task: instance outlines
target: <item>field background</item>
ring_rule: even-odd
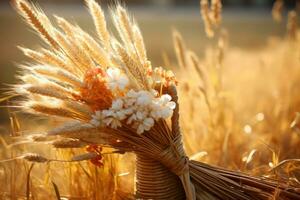
[[[171,63],[169,67],[174,70],[179,79],[181,123],[184,134],[185,146],[189,156],[208,152],[208,156],[200,156],[198,160],[232,169],[244,171],[254,174],[263,174],[270,169],[270,163],[274,166],[284,159],[299,158],[300,152],[299,132],[291,129],[290,124],[294,120],[296,111],[300,111],[300,103],[299,86],[300,82],[299,57],[299,41],[288,41],[286,37],[287,11],[294,7],[295,1],[286,1],[287,6],[283,14],[283,19],[281,23],[274,22],[271,15],[272,1],[257,0],[237,1],[224,1],[224,9],[222,15],[222,27],[226,29],[228,37],[222,74],[223,81],[222,90],[218,95],[211,97],[213,109],[210,114],[203,95],[199,90],[199,77],[191,70],[179,69],[175,56],[171,32],[176,28],[182,35],[187,47],[195,52],[199,56],[201,64],[209,71],[208,75],[214,85],[219,81],[216,72],[216,54],[218,37],[209,40],[205,34],[203,22],[200,15],[198,1],[183,1],[177,0],[149,1],[129,1],[128,10],[135,18],[139,25],[144,37],[148,55],[154,67],[163,66],[163,54],[167,55]],[[82,164],[93,173],[93,181],[87,178],[81,168],[81,164],[60,164],[43,165],[35,166],[32,192],[36,197],[51,194],[55,200],[52,186],[49,182],[50,178],[60,185],[62,194],[78,196],[82,199],[90,197],[92,193],[100,199],[107,199],[105,195],[111,195],[109,185],[105,185],[111,177],[98,178],[99,175],[109,175],[107,166],[103,169],[96,169],[90,164]],[[17,48],[18,45],[36,49],[44,45],[38,37],[22,20],[11,7],[7,1],[0,1],[0,83],[1,95],[15,80],[17,65],[28,61]],[[53,14],[64,17],[74,23],[78,23],[83,29],[95,36],[95,32],[90,15],[81,1],[45,1],[38,1],[47,15]],[[3,186],[0,193],[13,195],[17,194],[21,196],[25,193],[26,172],[30,164],[20,161],[0,165],[0,186]],[[1,155],[0,160],[27,152],[36,152],[50,157],[69,158],[79,152],[71,150],[61,150],[57,151],[50,146],[42,143],[10,149],[0,148]],[[46,121],[32,120],[19,115],[20,130],[27,134],[34,133],[47,129],[56,124],[51,122],[45,126]],[[120,158],[115,174],[129,171],[131,179],[121,177],[120,185],[129,187],[132,191],[134,166],[128,164],[127,159],[133,161],[132,154]],[[0,109],[0,137],[6,139],[8,143],[13,142],[11,138],[7,137],[12,131],[7,108],[3,107],[8,103],[2,101]],[[99,195],[99,191],[94,184],[109,188]],[[254,161],[250,163],[252,159],[251,153],[255,150]],[[103,7],[108,14],[107,4],[103,4]],[[16,172],[20,169],[20,177]],[[294,176],[299,179],[299,173]],[[66,176],[66,180],[59,177]]]
[[[208,39],[205,35],[203,23],[200,15],[198,2],[186,4],[182,0],[181,4],[169,5],[159,5],[148,3],[135,5],[134,3],[128,5],[129,10],[138,22],[143,33],[150,60],[157,66],[163,65],[162,58],[162,53],[166,53],[170,58],[171,61],[175,61],[171,37],[172,30],[176,29],[180,31],[185,39],[188,46],[192,49],[202,58],[208,46],[215,45],[216,41]],[[270,4],[267,2],[261,5],[243,6],[236,3],[232,3],[225,7],[223,14],[223,26],[228,30],[230,48],[237,49],[242,49],[248,51],[255,51],[265,47],[269,37],[276,36],[283,37],[285,33],[285,23],[278,24],[272,21]],[[6,84],[14,83],[14,79],[17,63],[23,63],[27,60],[17,48],[17,45],[29,47],[34,49],[40,47],[41,41],[35,33],[30,29],[7,3],[2,2],[0,5],[0,45],[0,67],[1,71],[0,76],[1,89],[7,88]],[[64,17],[73,22],[77,23],[86,30],[94,35],[95,32],[90,15],[82,3],[75,1],[77,3],[63,3],[52,1],[46,3],[43,1],[38,1],[47,14],[53,14]],[[0,108],[0,115],[1,127],[7,120],[6,108]],[[243,67],[241,62],[239,67]]]

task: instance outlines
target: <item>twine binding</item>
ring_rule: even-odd
[[[149,155],[144,155],[140,153],[137,153],[136,188],[136,195],[138,199],[172,199],[177,200],[181,199],[194,200],[196,199],[195,190],[190,180],[189,169],[189,160],[185,153],[182,142],[182,139],[179,124],[179,109],[177,92],[175,86],[171,86],[165,92],[172,96],[172,100],[176,103],[176,108],[172,117],[172,128],[171,135],[173,138],[168,146],[159,153],[159,155],[154,155],[153,158],[149,158]],[[151,131],[146,134],[152,134]]]

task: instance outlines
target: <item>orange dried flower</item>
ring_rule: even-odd
[[[96,152],[97,154],[101,154],[102,150],[102,146],[94,144],[90,144],[92,145],[88,145],[86,148],[86,151],[91,152]]]
[[[178,85],[178,82],[173,72],[170,70],[167,71],[165,70],[161,67],[158,67],[153,70],[150,68],[148,69],[147,74],[147,75],[151,77],[155,80],[155,79],[159,79],[162,83],[163,85],[167,87],[172,84]]]
[[[104,165],[103,160],[101,155],[97,155],[97,156],[91,159],[90,162],[96,166],[101,167]]]
[[[113,98],[113,94],[112,93],[106,85],[105,75],[106,77],[106,75],[104,71],[100,68],[94,68],[86,72],[84,79],[84,86],[80,89],[81,99],[79,100],[85,101],[94,111],[99,110],[103,110],[108,108],[111,106]]]
[[[102,167],[104,163],[103,164],[102,148],[101,146],[95,144],[91,144],[86,147],[86,151],[93,153],[94,153],[98,154],[94,158],[90,159],[90,162],[96,166],[101,167]]]

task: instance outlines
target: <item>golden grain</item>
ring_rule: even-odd
[[[38,74],[42,75],[46,77],[50,77],[63,84],[66,82],[70,84],[74,87],[82,87],[83,83],[82,81],[69,72],[63,69],[57,68],[50,66],[39,65],[35,65],[30,67],[32,71]]]
[[[38,154],[34,153],[28,153],[22,156],[23,159],[31,162],[44,163],[49,161],[48,159]]]
[[[57,43],[53,37],[51,35],[48,30],[46,30],[43,24],[39,19],[37,14],[34,9],[33,5],[29,5],[25,0],[15,0],[14,3],[18,11],[35,30],[44,38],[46,42],[50,44],[53,48],[58,49],[59,47]]]
[[[116,15],[112,17],[114,17],[114,19],[115,25],[124,44],[126,44],[127,48],[131,46],[128,44],[132,44],[134,40],[134,35],[131,21],[125,9],[119,5],[117,5],[116,10]]]
[[[36,112],[42,114],[53,116],[64,117],[64,118],[81,119],[85,120],[87,119],[73,112],[72,111],[61,106],[61,102],[55,103],[47,102],[49,103],[43,103],[31,101],[29,101],[23,106],[26,108],[28,108],[32,110],[30,111]]]
[[[98,3],[97,3],[93,0],[86,0],[86,3],[92,16],[96,30],[101,41],[103,45],[106,50],[110,50],[111,49],[110,44],[110,35],[108,31],[105,18],[104,13],[102,9],[99,5]]]
[[[51,142],[52,145],[56,148],[81,148],[87,145],[87,143],[83,142],[81,142],[81,141],[77,139],[67,138],[60,138],[62,139],[58,139]]]
[[[83,43],[83,47],[91,56],[94,61],[104,69],[112,65],[110,59],[109,54],[106,53],[103,48],[100,47],[97,43],[92,37],[85,33],[83,33],[82,32],[81,37]]]

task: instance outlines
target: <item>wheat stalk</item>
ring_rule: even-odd
[[[287,30],[288,38],[294,41],[297,39],[297,15],[296,11],[290,11],[288,14]]]
[[[77,139],[67,138],[61,138],[63,139],[58,139],[54,141],[51,142],[52,145],[56,148],[81,148],[87,145],[88,144]]]
[[[70,99],[71,93],[60,86],[52,83],[45,84],[41,85],[25,85],[24,89],[29,92],[35,94],[57,98],[63,100],[65,100]]]
[[[212,38],[214,35],[213,26],[212,28],[213,23],[212,23],[210,15],[210,11],[209,7],[208,0],[200,0],[200,6],[201,4],[200,9],[201,15],[204,22],[205,31],[207,36],[210,38]]]
[[[185,68],[187,68],[186,53],[185,55],[186,50],[185,45],[182,38],[181,34],[177,31],[173,31],[173,39],[174,47],[177,59],[178,62],[180,67]]]
[[[43,114],[52,116],[56,116],[65,118],[78,119],[84,120],[88,120],[87,117],[77,114],[72,111],[61,106],[57,105],[54,107],[53,107],[55,104],[51,106],[50,107],[49,103],[43,103],[31,101],[30,101],[25,104],[24,105],[25,108],[29,108],[31,111]],[[58,101],[58,104],[60,104],[62,103]]]
[[[210,14],[213,23],[216,27],[217,26],[220,24],[222,19],[221,20],[222,15],[221,17],[222,5],[221,0],[212,0],[211,2],[211,6],[210,11],[211,9],[211,16]]]
[[[272,11],[272,15],[273,19],[277,22],[281,22],[282,20],[282,14],[284,6],[284,1],[282,0],[276,0],[273,5]]]
[[[77,87],[79,88],[83,86],[83,82],[68,71],[62,69],[49,66],[35,65],[37,66],[32,66],[30,67],[33,72],[48,77],[52,78],[56,80],[62,84],[67,83],[71,84],[73,87]]]

